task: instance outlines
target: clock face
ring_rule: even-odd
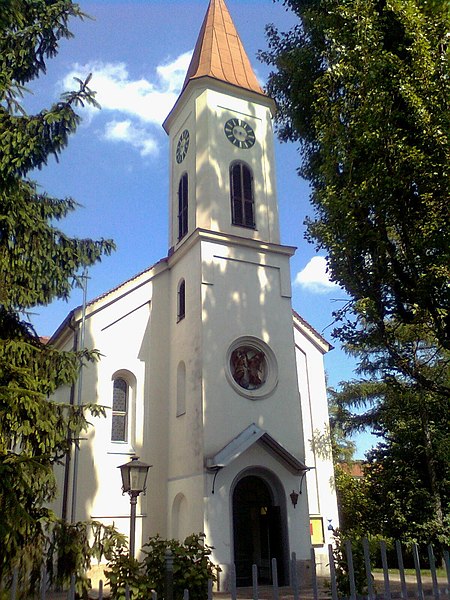
[[[181,134],[177,144],[176,153],[176,160],[179,165],[184,159],[187,153],[189,146],[189,139],[190,137],[189,132],[186,128]]]
[[[224,130],[226,136],[230,142],[239,148],[244,149],[249,149],[255,144],[255,135],[251,126],[244,121],[236,118],[232,118],[225,123]]]

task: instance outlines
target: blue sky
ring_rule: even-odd
[[[88,299],[92,299],[151,265],[168,253],[168,139],[161,125],[177,97],[208,4],[208,0],[135,0],[126,2],[109,0],[101,2],[80,2],[81,9],[91,17],[82,21],[72,21],[73,40],[62,41],[59,55],[48,62],[47,74],[29,86],[33,94],[26,97],[28,111],[39,110],[58,98],[61,92],[76,87],[73,77],[83,77],[92,72],[90,87],[96,91],[101,110],[84,110],[82,124],[57,162],[51,158],[47,167],[35,174],[35,178],[49,194],[59,197],[72,196],[83,206],[61,225],[67,233],[81,237],[114,238],[118,250],[89,272]],[[331,339],[332,312],[345,301],[345,294],[327,279],[325,257],[316,254],[315,248],[304,240],[304,219],[310,213],[308,185],[298,177],[299,156],[295,145],[276,143],[278,195],[282,242],[299,248],[291,262],[293,289],[293,308],[337,347],[327,355],[325,364],[330,385],[337,386],[339,382],[352,377],[353,362],[339,348],[338,342]],[[265,25],[272,22],[285,30],[294,23],[294,16],[285,10],[282,3],[269,0],[227,0],[227,5],[256,73],[262,84],[267,80],[268,67],[256,60],[257,51],[266,47]],[[75,290],[69,303],[57,302],[34,313],[32,320],[41,335],[51,335],[71,308],[81,305],[81,291]],[[358,455],[362,456],[368,443],[365,438],[358,438]]]

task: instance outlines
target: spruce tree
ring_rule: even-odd
[[[57,55],[61,39],[72,37],[68,25],[70,18],[83,18],[80,8],[69,0],[1,0],[0,17],[0,416],[0,580],[18,558],[38,556],[43,547],[45,531],[53,516],[47,505],[57,494],[53,466],[64,458],[71,442],[87,424],[84,408],[59,405],[49,399],[57,388],[75,382],[82,361],[93,360],[96,355],[83,349],[77,352],[61,352],[42,342],[30,323],[28,316],[32,308],[47,305],[55,299],[67,299],[82,269],[94,264],[114,249],[110,240],[75,239],[67,236],[57,224],[78,205],[73,198],[55,198],[41,190],[31,177],[33,169],[43,169],[49,160],[58,157],[80,122],[76,107],[86,104],[96,104],[94,94],[88,87],[89,81],[78,81],[78,90],[63,94],[58,102],[36,114],[27,114],[22,105],[27,83],[45,74],[47,60]],[[100,409],[91,406],[93,412],[98,413]]]

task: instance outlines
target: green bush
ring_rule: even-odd
[[[212,548],[204,543],[205,534],[192,534],[185,539],[184,543],[173,539],[167,541],[158,535],[149,539],[143,550],[145,556],[142,562],[132,559],[120,552],[116,553],[114,557],[108,564],[108,568],[105,574],[111,587],[112,596],[120,600],[124,600],[126,587],[128,584],[130,599],[135,600],[142,600],[150,598],[152,589],[157,592],[159,600],[165,599],[166,593],[166,551],[170,550],[173,560],[173,600],[182,600],[184,589],[189,589],[189,600],[204,600],[207,595],[208,579],[215,581],[216,577],[216,568],[210,559]]]
[[[346,543],[348,540],[339,529],[334,530],[335,545],[333,552],[336,574],[336,582],[339,596],[350,596],[350,579],[348,561],[346,549]],[[364,556],[363,542],[362,538],[355,537],[350,541],[352,556],[355,586],[357,594],[366,595],[368,591],[367,579]],[[369,551],[372,564],[376,553],[376,549],[379,543],[379,539],[369,539]]]
[[[120,551],[114,557],[108,564],[108,569],[104,572],[111,589],[111,596],[116,600],[124,600],[126,597],[126,588],[128,584],[129,599],[151,598],[152,582],[147,579],[144,572],[143,564]]]

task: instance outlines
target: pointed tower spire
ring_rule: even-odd
[[[188,71],[183,86],[183,90],[190,80],[207,76],[261,94],[265,94],[259,84],[227,8],[224,0],[211,0],[201,28]]]

